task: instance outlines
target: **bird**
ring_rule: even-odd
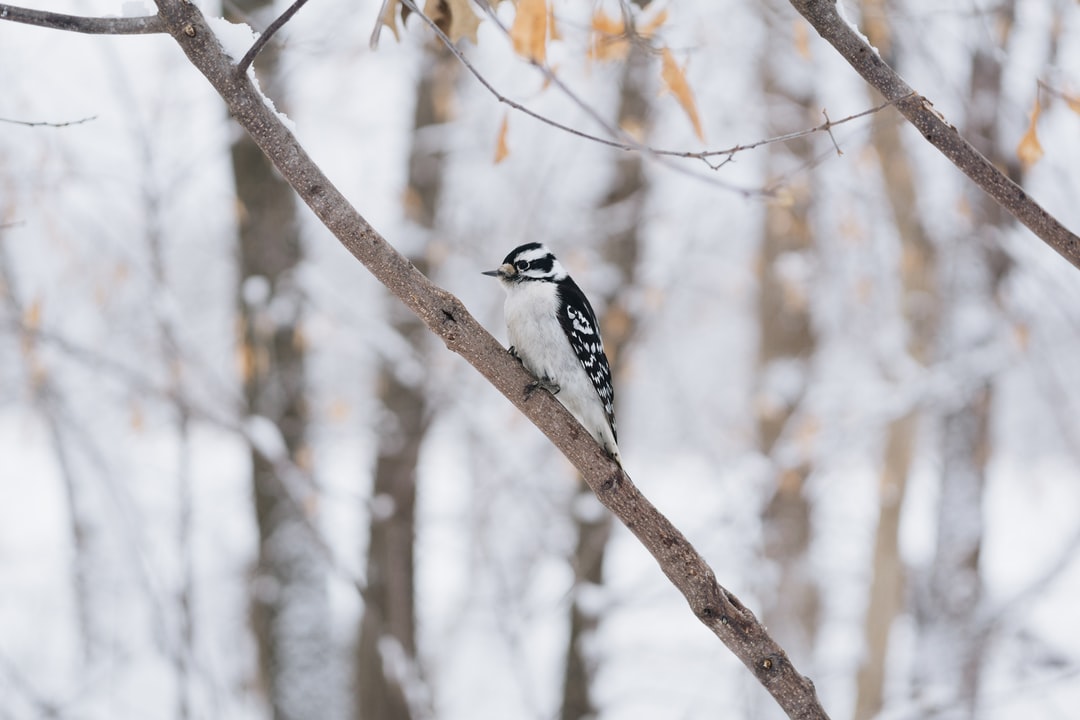
[[[498,268],[481,274],[498,278],[506,293],[504,312],[510,344],[509,350],[537,380],[526,389],[527,395],[542,387],[551,392],[618,464],[623,465],[618,448],[611,369],[604,349],[596,316],[588,299],[552,252],[542,243],[532,242],[518,246],[509,253]]]

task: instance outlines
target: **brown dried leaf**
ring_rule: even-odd
[[[327,415],[332,422],[340,423],[349,419],[351,413],[351,409],[349,403],[342,399],[338,398],[331,401],[327,409]]]
[[[145,428],[145,417],[141,406],[136,400],[131,402],[129,418],[131,429],[137,433],[141,433]]]
[[[400,34],[397,22],[398,11],[400,6],[403,14],[408,9],[400,5],[400,0],[385,0],[382,11],[376,21],[371,38],[370,44],[372,48],[376,47],[383,27],[388,27],[394,35],[395,39],[400,42]]]
[[[24,331],[28,334],[36,334],[41,327],[43,304],[41,297],[37,297],[24,309],[22,321]]]
[[[646,133],[646,127],[640,118],[628,116],[620,122],[620,129],[637,142],[644,144]]]
[[[1024,170],[1028,169],[1041,159],[1044,153],[1043,149],[1038,139],[1036,129],[1038,118],[1041,111],[1041,107],[1036,96],[1035,104],[1031,113],[1029,126],[1016,149],[1016,153]]]
[[[21,350],[31,368],[31,382],[35,387],[39,387],[41,382],[44,378],[44,373],[36,353],[36,346],[35,342],[37,334],[41,327],[43,302],[41,298],[37,297],[23,311],[21,341]]]
[[[548,13],[546,0],[519,0],[517,5],[515,18],[510,30],[510,35],[515,52],[534,62],[543,62],[546,58],[547,27]]]
[[[255,350],[250,344],[245,342],[237,346],[235,360],[238,373],[244,382],[248,382],[254,378],[256,370]]]
[[[690,120],[698,139],[705,143],[703,132],[694,97],[685,76],[685,69],[678,66],[672,54],[668,48],[664,48],[662,52],[662,67],[661,76],[667,88],[676,98]]]
[[[591,60],[618,60],[626,57],[629,50],[629,44],[626,38],[625,26],[621,17],[613,19],[600,9],[594,13],[592,21],[592,36],[587,56]]]
[[[554,13],[553,6],[549,6],[548,11],[548,39],[551,41],[557,41],[562,39],[562,35],[556,23],[556,19]]]
[[[496,148],[494,158],[494,163],[499,165],[509,154],[509,150],[507,142],[508,124],[508,114],[504,114],[497,137]]]
[[[426,0],[423,13],[430,19],[455,43],[462,38],[467,38],[475,44],[477,40],[477,29],[480,23],[480,19],[470,6],[470,0]]]
[[[638,34],[647,39],[652,37],[655,33],[668,19],[668,12],[666,8],[661,10],[638,30]]]
[[[793,39],[796,51],[803,59],[808,61],[812,59],[810,50],[808,26],[805,22],[800,21],[796,21],[793,28]]]
[[[1024,352],[1028,350],[1030,344],[1031,328],[1026,322],[1017,322],[1012,327],[1015,340],[1020,350]]]
[[[1068,95],[1065,95],[1064,98],[1069,108],[1075,113],[1080,114],[1080,97]]]

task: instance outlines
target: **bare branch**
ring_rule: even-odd
[[[598,112],[569,89],[547,65],[534,60],[527,61],[542,72],[549,83],[557,87],[573,102],[600,125],[615,140],[598,136],[564,124],[530,109],[502,94],[486,79],[433,20],[418,9],[413,0],[400,1],[423,19],[451,52],[469,71],[498,101],[542,122],[573,135],[617,149],[640,152],[659,160],[662,155],[680,156],[685,154],[658,152],[638,142],[624,131],[607,123]],[[749,197],[755,195],[770,195],[770,191],[741,187],[722,181],[717,178],[700,175],[680,166],[664,162],[665,166],[677,172]],[[510,32],[493,13],[488,5],[483,6],[494,22],[505,34]],[[705,161],[713,170],[721,166],[714,166]]]
[[[874,107],[832,122],[826,115],[826,121],[819,126],[744,144],[738,144],[724,149],[695,151],[662,149],[643,144],[616,126],[609,123],[591,106],[566,86],[550,66],[535,60],[527,60],[543,74],[546,82],[556,87],[567,97],[605,130],[609,137],[600,136],[565,124],[531,109],[501,93],[456,46],[437,24],[416,6],[414,0],[401,1],[423,20],[456,58],[497,101],[561,131],[618,150],[638,152],[656,159],[669,158],[697,159],[702,161],[712,170],[716,171],[732,161],[737,153],[774,143],[785,142],[821,132],[828,133],[839,154],[842,154],[831,133],[831,128],[878,112],[896,102],[890,99]],[[772,196],[775,192],[773,188],[748,189],[697,174],[676,165],[662,163],[667,167],[695,178],[749,196],[755,195]],[[495,26],[508,36],[509,32],[487,3],[480,3]],[[720,162],[711,162],[713,157],[722,157]],[[377,23],[375,33],[379,31],[382,25]]]
[[[233,118],[243,127],[321,221],[366,268],[426,324],[452,350],[462,356],[544,432],[577,469],[602,502],[637,536],[688,601],[693,613],[737,655],[792,718],[826,718],[811,681],[798,673],[783,650],[754,616],[734,595],[719,585],[711,568],[682,534],[644,496],[553,396],[545,393],[525,394],[532,378],[471,315],[458,298],[433,284],[379,235],[320,170],[274,112],[266,104],[246,74],[238,74],[197,7],[182,0],[155,0],[170,32],[191,61],[223,97]]]
[[[159,15],[137,17],[94,17],[78,16],[47,11],[29,9],[0,3],[0,19],[53,29],[90,34],[123,35],[163,33],[167,31]]]
[[[839,146],[831,130],[834,124],[828,117],[827,110],[823,109],[822,113],[826,121],[824,125],[829,138],[831,141],[838,156],[842,156],[843,152]]]
[[[256,40],[237,65],[237,72],[241,74],[245,73],[257,54],[275,33],[305,4],[308,0],[294,0],[296,1],[278,17],[271,24]]]
[[[736,153],[771,144],[785,142],[822,132],[827,132],[832,139],[831,128],[874,114],[896,103],[893,99],[873,107],[832,122],[825,113],[826,121],[817,126],[760,140],[746,144],[739,144],[726,149],[690,152],[652,149],[653,154],[706,160],[713,157],[726,156],[722,162],[715,164],[709,164],[711,168],[715,169],[731,161]],[[835,138],[832,143],[836,146]]]
[[[877,51],[839,14],[835,0],[790,0],[791,4],[840,54],[864,79],[887,99],[891,100],[908,121],[934,146],[975,183],[1024,225],[1076,267],[1080,268],[1080,238],[1039,205],[1018,185],[1007,177],[950,125],[928,99],[916,93],[880,56]]]
[[[25,121],[0,117],[0,122],[25,126],[26,127],[44,127],[61,128],[86,123],[97,119],[96,115],[75,120],[58,122],[46,121]]]

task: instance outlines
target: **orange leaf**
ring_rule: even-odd
[[[694,97],[685,76],[685,69],[678,66],[672,54],[668,48],[664,48],[662,52],[662,67],[661,76],[668,90],[674,95],[692,123],[695,133],[699,140],[705,141]]]
[[[440,29],[455,43],[462,38],[467,38],[475,44],[480,19],[470,6],[470,0],[427,0],[424,7],[423,13],[435,22]]]
[[[497,137],[496,147],[494,159],[495,164],[501,163],[509,154],[509,150],[507,142],[508,124],[508,114],[504,114]]]
[[[622,18],[612,18],[599,9],[594,15],[592,21],[592,29],[593,33],[588,54],[588,58],[596,60],[613,60],[625,58],[629,49],[629,45],[626,39],[625,27]]]
[[[660,11],[651,19],[642,26],[638,31],[639,35],[645,38],[649,38],[668,20],[668,12],[666,8]]]
[[[613,18],[609,16],[601,10],[597,10],[594,14],[592,21],[592,28],[594,32],[600,33],[611,36],[618,36],[625,34],[625,28],[622,18]]]
[[[1037,97],[1031,114],[1029,126],[1017,147],[1016,152],[1022,166],[1026,170],[1040,160],[1044,153],[1043,149],[1037,137],[1036,129],[1037,121],[1041,111],[1041,107]]]
[[[130,416],[129,414],[130,425],[133,431],[140,433],[145,429],[145,419],[140,403],[133,401],[130,408]]]
[[[29,334],[35,334],[40,329],[42,322],[42,317],[43,303],[40,297],[36,297],[23,312],[22,324],[25,331]]]
[[[793,38],[796,50],[800,56],[805,60],[812,60],[809,41],[809,35],[806,22],[796,21],[794,25],[793,34]]]
[[[553,7],[549,6],[548,11],[548,39],[554,41],[562,39],[562,35],[556,23]]]
[[[1080,97],[1065,95],[1064,97],[1067,104],[1070,109],[1075,113],[1080,114]]]
[[[510,30],[510,35],[515,52],[534,62],[543,62],[546,57],[547,25],[548,13],[546,0],[520,0],[517,6],[515,18]]]

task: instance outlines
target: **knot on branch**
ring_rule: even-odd
[[[756,673],[763,683],[767,677],[775,675],[780,669],[786,659],[780,654],[776,653],[772,653],[760,659],[756,664]]]
[[[607,477],[601,485],[601,490],[606,493],[610,493],[620,486],[620,482],[621,472],[615,472]]]

